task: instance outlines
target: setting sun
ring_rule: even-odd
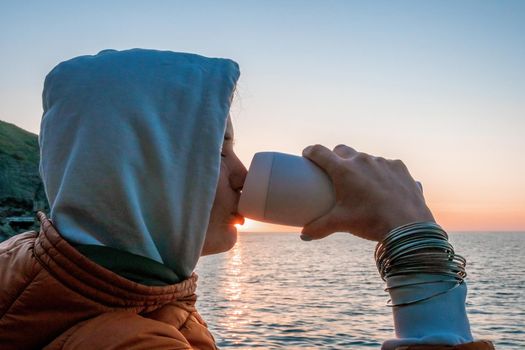
[[[261,222],[245,218],[245,221],[243,225],[237,224],[235,225],[240,232],[296,232],[296,233],[300,232],[301,228],[299,227],[288,226]]]
[[[239,231],[249,231],[253,230],[254,226],[257,226],[257,222],[253,220],[246,218],[245,219],[244,224],[235,224],[235,225]]]

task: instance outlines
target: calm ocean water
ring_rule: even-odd
[[[207,322],[221,349],[278,349],[356,349],[379,348],[383,340],[393,337],[391,310],[384,305],[388,297],[374,264],[373,255],[374,243],[340,233],[317,242],[302,242],[296,234],[276,233],[240,233],[237,246],[227,253],[202,258],[197,269],[199,276],[199,311]],[[467,258],[468,286],[467,311],[475,338],[493,340],[498,349],[525,349],[525,234],[513,233],[451,233],[450,238],[457,252]]]

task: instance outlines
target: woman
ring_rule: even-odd
[[[41,232],[26,232],[0,245],[0,349],[152,349],[215,349],[215,341],[195,308],[196,276],[193,272],[199,256],[227,251],[236,243],[236,224],[244,219],[235,211],[247,171],[233,151],[233,127],[228,114],[239,71],[234,61],[172,52],[134,49],[125,51],[105,50],[94,56],[83,56],[58,64],[46,78],[43,95],[44,112],[39,139],[41,154],[40,172],[51,208],[50,219],[40,212]],[[335,231],[350,231],[365,238],[381,241],[392,229],[410,222],[434,222],[421,193],[401,162],[372,157],[342,145],[331,151],[317,144],[305,150],[304,154],[325,169],[335,182],[338,203],[331,212],[303,228],[303,240],[321,238]],[[421,313],[404,312],[395,316],[397,329],[403,338],[384,343],[387,349],[411,343],[428,343],[429,339],[451,344],[468,343],[472,340],[464,311],[464,294],[459,294],[446,305],[460,304],[451,337],[434,337],[442,328],[427,317],[407,327],[405,323]],[[489,349],[489,344],[478,342],[455,347],[459,349]],[[466,293],[464,284],[455,291]]]

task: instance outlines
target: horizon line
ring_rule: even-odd
[[[512,233],[525,234],[525,230],[518,230],[455,230],[447,231],[447,233]],[[240,230],[239,229],[238,234],[242,234],[265,233],[275,233],[296,234],[300,234],[300,231],[244,231]],[[333,233],[344,233],[353,235],[352,233],[338,231]]]

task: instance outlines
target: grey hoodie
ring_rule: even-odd
[[[195,267],[201,252],[218,181],[220,165],[220,153],[232,96],[239,74],[238,65],[232,60],[212,58],[191,54],[139,49],[122,51],[105,50],[94,56],[82,56],[60,63],[46,77],[43,94],[44,111],[39,138],[41,153],[40,172],[51,209],[50,216],[60,233],[73,244],[85,244],[112,247],[149,258],[168,266],[181,278],[188,277]]]

